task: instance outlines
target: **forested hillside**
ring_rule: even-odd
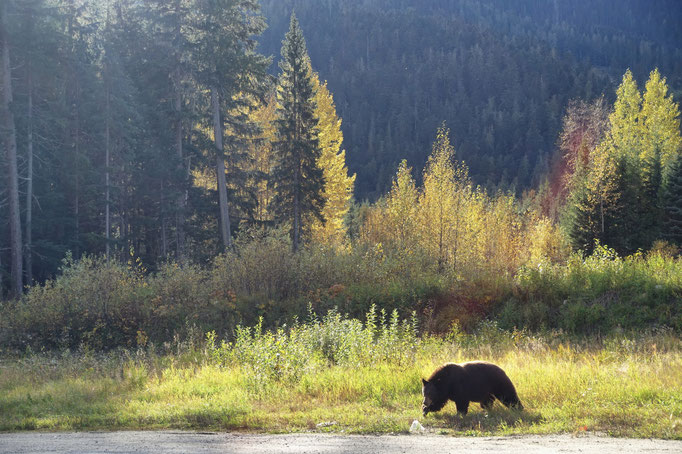
[[[629,67],[638,80],[645,80],[652,68],[658,67],[674,90],[682,90],[682,4],[674,0],[578,1],[550,0],[363,0],[263,0],[263,11],[269,24],[260,41],[263,53],[276,56],[291,10],[295,8],[307,37],[312,65],[329,84],[343,122],[344,141],[350,172],[357,173],[356,197],[374,199],[386,192],[399,161],[407,157],[409,164],[422,169],[437,127],[444,119],[451,128],[458,159],[467,161],[474,181],[490,188],[521,189],[538,186],[552,165],[563,114],[570,98],[592,99],[603,93],[612,102],[621,76]]]

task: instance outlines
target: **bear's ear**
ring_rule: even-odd
[[[428,384],[428,381],[427,380],[422,378],[421,381],[422,379],[422,384],[424,385]]]

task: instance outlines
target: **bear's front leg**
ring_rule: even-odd
[[[468,411],[468,407],[470,402],[467,400],[461,400],[455,402],[457,410],[458,413],[462,415],[466,415]]]

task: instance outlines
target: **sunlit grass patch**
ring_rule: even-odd
[[[329,317],[273,332],[254,329],[242,332],[233,343],[219,343],[211,333],[204,344],[160,355],[151,350],[95,356],[91,354],[33,355],[0,363],[0,430],[147,429],[169,428],[207,430],[236,430],[278,432],[307,431],[346,433],[406,433],[414,419],[419,420],[429,434],[487,435],[597,432],[620,436],[682,439],[682,339],[669,332],[646,335],[571,339],[551,333],[545,336],[503,331],[488,323],[472,336],[456,331],[446,338],[418,337],[410,324],[387,318],[350,321],[334,313]],[[508,410],[497,401],[491,411],[484,411],[473,402],[468,415],[459,417],[452,402],[440,412],[421,417],[421,380],[446,360],[457,362],[475,359],[489,360],[501,366],[511,378],[525,407],[523,411]]]

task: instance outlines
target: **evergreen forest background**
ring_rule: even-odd
[[[658,67],[678,99],[682,91],[682,5],[674,1],[628,1],[615,3],[609,0],[585,1],[524,0],[509,2],[498,0],[469,1],[417,0],[318,1],[266,0],[262,2],[269,26],[260,40],[263,54],[276,56],[293,7],[306,34],[313,66],[328,83],[343,122],[344,141],[350,173],[357,173],[355,198],[374,200],[387,192],[400,159],[419,169],[424,167],[436,129],[443,120],[450,126],[458,159],[466,161],[475,182],[491,189],[513,189],[518,192],[539,186],[555,164],[559,131],[569,100],[578,98],[588,100],[604,95],[612,103],[621,77],[629,67],[637,80],[644,81],[651,70]]]

